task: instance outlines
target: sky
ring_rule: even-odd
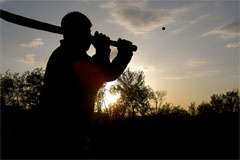
[[[179,0],[175,1],[151,0],[147,1],[143,0],[127,1],[80,0],[70,1],[65,0],[24,1],[0,0],[0,8],[7,11],[30,18],[60,26],[61,19],[66,14],[72,11],[78,11],[88,16],[92,23],[92,35],[96,31],[106,34],[113,40],[120,38],[126,39],[138,46],[138,50],[134,54],[132,60],[129,64],[130,70],[144,70],[146,83],[154,90],[167,91],[167,101],[175,105],[179,105],[183,107],[187,107],[193,102],[199,104],[203,101],[209,101],[212,94],[221,94],[234,89],[239,89],[239,78],[240,74],[239,69],[239,53],[240,39],[239,25],[240,21],[239,16],[239,1],[215,1]],[[0,19],[0,33],[1,37],[0,42],[1,53],[0,72],[3,73],[8,70],[11,72],[22,72],[39,67],[45,68],[49,57],[53,51],[59,46],[59,42],[63,37],[60,35],[28,28],[9,23]],[[95,51],[92,46],[87,54],[93,55]],[[116,56],[116,48],[112,48],[112,57]],[[161,29],[166,26],[166,30]]]

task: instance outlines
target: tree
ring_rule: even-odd
[[[140,101],[139,101],[137,109],[138,111],[141,115],[141,116],[145,116],[150,110],[151,106],[150,100],[153,95],[153,92],[151,88],[149,87],[151,86],[146,86],[139,90],[140,92],[141,90],[141,95],[140,93],[139,98]]]
[[[158,114],[170,114],[173,106],[171,103],[165,103],[165,105],[164,103],[160,109],[159,108]]]
[[[203,101],[198,107],[197,109],[197,113],[200,115],[210,115],[214,113],[215,113],[215,112],[212,107],[209,103]]]
[[[225,94],[219,94],[221,95],[215,94],[214,93],[211,97],[210,105],[212,106],[213,110],[217,113],[237,112],[239,112],[240,103],[240,99],[238,90],[232,90],[234,91],[230,91]]]
[[[183,108],[179,106],[173,106],[171,110],[171,113],[179,116],[184,116],[188,115],[188,112]]]
[[[117,79],[117,83],[113,88],[114,92],[119,92],[121,96],[119,100],[119,111],[120,109],[122,115],[124,114],[128,114],[128,116],[135,116],[138,114],[137,113],[143,116],[147,114],[150,110],[150,98],[149,98],[152,92],[151,88],[150,87],[145,85],[145,79],[144,72],[142,71],[130,71],[129,68]]]
[[[125,113],[124,108],[119,106],[119,98],[115,103],[111,103],[107,110],[111,118],[115,119],[119,118],[123,118],[126,112]]]
[[[197,110],[198,114],[203,115],[211,114],[215,114],[228,113],[239,112],[240,108],[240,99],[239,92],[238,90],[235,90],[231,91],[225,93],[227,94],[223,94],[217,95],[219,94],[213,94],[209,103],[205,102],[203,102],[198,106]]]
[[[160,113],[160,111],[163,106],[166,99],[167,92],[165,91],[156,91],[154,94],[154,92],[150,94],[151,102],[152,100],[151,114],[156,114]]]
[[[196,116],[197,114],[197,109],[194,101],[193,103],[190,103],[192,104],[188,107],[188,111],[191,116]]]
[[[23,106],[22,99],[24,88],[25,87],[24,78],[25,74],[24,73],[21,77],[19,73],[11,73],[8,71],[3,75],[1,75],[1,105],[4,106],[8,105],[9,106]]]
[[[35,106],[39,106],[39,98],[42,87],[43,86],[44,72],[42,68],[37,68],[30,72],[28,71],[24,72],[21,76],[19,73],[13,73],[13,74],[8,71],[3,75],[1,75],[1,104],[3,106],[16,106],[21,107],[25,109],[29,109]]]
[[[120,118],[127,116],[127,106],[124,105],[125,101],[124,102],[122,98],[121,97],[123,96],[121,95],[119,99],[116,99],[118,100],[114,103],[110,104],[109,110],[107,110],[111,112],[112,110],[112,114],[113,118],[118,118],[122,117]],[[110,93],[114,95],[115,94],[119,92],[119,91],[116,90],[116,86],[112,86],[110,89]]]
[[[1,87],[0,85],[1,89],[1,106],[12,105],[14,105],[13,98],[14,97],[13,92],[15,88],[15,84],[13,78],[13,74],[12,74],[8,71],[3,75],[1,75]]]
[[[97,112],[101,113],[102,111],[102,107],[104,104],[104,98],[106,90],[105,85],[106,87],[106,83],[104,83],[102,87],[99,89],[97,94],[95,98],[95,107],[94,107],[96,112]]]
[[[24,96],[26,98],[25,100],[25,104],[32,107],[41,105],[40,104],[39,99],[41,91],[43,85],[44,77],[44,72],[42,68],[36,68],[31,72],[29,73],[28,71],[25,79],[26,83],[25,88],[26,89],[24,93],[25,93]]]

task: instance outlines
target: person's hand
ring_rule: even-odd
[[[118,52],[121,56],[132,56],[133,52],[132,54],[132,42],[128,41],[124,39],[119,38],[117,42],[118,44],[118,48],[117,46]]]
[[[103,34],[96,31],[93,38],[93,45],[96,49],[96,55],[100,57],[107,57],[109,58],[111,50],[110,49],[110,38],[107,36]]]

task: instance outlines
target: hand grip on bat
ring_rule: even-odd
[[[110,45],[115,47],[119,47],[119,45],[120,45],[118,41],[116,41],[110,40]],[[136,45],[132,45],[131,47],[131,51],[135,52],[136,50],[137,52],[137,46]],[[92,40],[94,41],[95,36],[92,36]]]
[[[114,41],[110,40],[110,45],[113,46],[118,47],[119,45],[120,44],[116,41]],[[136,45],[132,45],[131,48],[132,51],[137,51],[137,46]]]

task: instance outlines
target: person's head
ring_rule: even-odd
[[[91,28],[92,24],[88,17],[81,13],[76,11],[66,14],[62,19],[61,24],[64,40],[69,44],[71,44],[74,48],[74,46],[79,47],[79,49],[86,51],[88,50],[91,44]]]

